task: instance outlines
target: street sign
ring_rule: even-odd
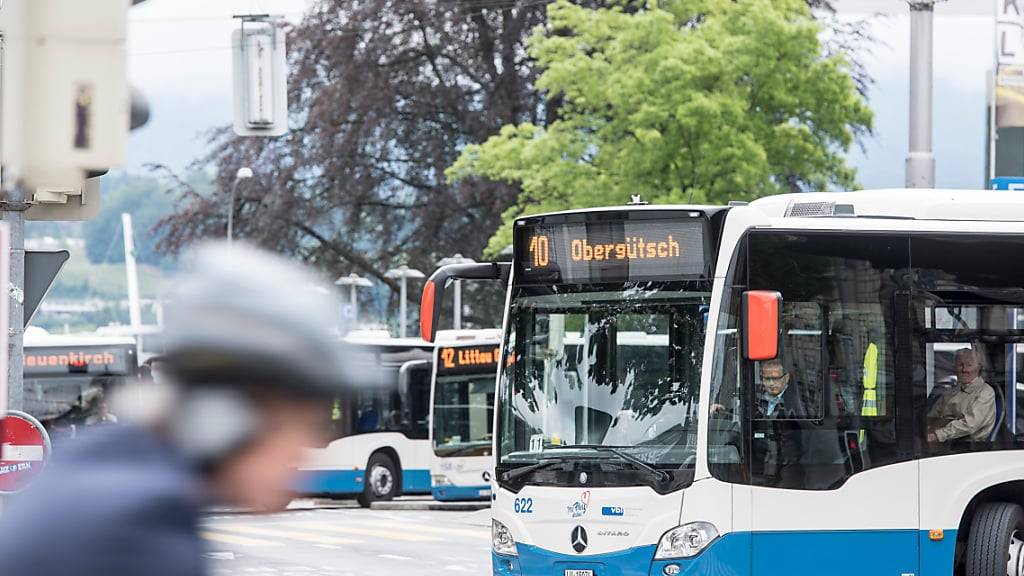
[[[1024,177],[998,177],[992,179],[990,183],[990,189],[995,190],[1018,191],[1024,191]]]
[[[28,486],[44,468],[51,452],[50,439],[45,429],[39,421],[30,415],[19,411],[9,411],[2,424],[2,438],[0,438],[0,495],[18,492]]]
[[[69,258],[69,252],[64,250],[50,252],[44,251],[26,251],[25,258],[24,318],[24,327],[27,327],[42,301],[52,287],[57,276]]]

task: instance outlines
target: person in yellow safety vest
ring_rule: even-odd
[[[878,360],[878,348],[875,343],[869,342],[865,352],[863,364],[863,386],[861,416],[865,417],[878,416],[877,382]],[[859,437],[859,442],[863,445],[865,438],[865,430],[861,429]]]
[[[878,346],[870,341],[865,352],[863,367],[863,400],[861,412],[861,416],[878,416],[877,393],[878,353]]]

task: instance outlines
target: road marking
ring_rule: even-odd
[[[235,524],[231,525],[224,524],[217,527],[218,530],[232,531],[247,534],[278,537],[282,538],[307,542],[317,544],[343,545],[352,544],[361,544],[365,542],[359,540],[325,536],[309,532],[293,530],[281,530],[269,528],[261,526],[239,525]]]
[[[330,549],[342,549],[342,547],[340,546],[328,544],[316,544],[314,545],[321,548]]]
[[[400,523],[403,530],[413,531],[448,536],[457,535],[491,541],[490,531],[482,527],[480,531],[474,530],[462,529],[445,526],[429,526],[420,524],[406,523]],[[359,520],[355,522],[362,525],[382,527],[390,530],[394,529],[396,523],[391,523]]]
[[[200,536],[205,539],[211,541],[228,544],[232,544],[244,546],[277,546],[281,543],[271,541],[244,537],[227,534],[222,534],[209,531],[201,531]]]
[[[441,538],[391,530],[374,529],[353,527],[346,525],[337,525],[328,523],[314,522],[288,522],[283,524],[291,527],[304,528],[350,534],[369,536],[380,538],[413,542],[442,542]]]
[[[378,554],[379,558],[391,559],[407,561],[413,558],[396,555],[388,554]]]

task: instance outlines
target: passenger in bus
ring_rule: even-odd
[[[996,421],[995,393],[980,375],[981,364],[978,352],[970,348],[964,348],[957,351],[954,359],[958,386],[940,397],[928,414],[929,421],[928,442],[944,442],[956,440],[986,441]]]

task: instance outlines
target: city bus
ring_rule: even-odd
[[[514,225],[513,263],[441,268],[425,284],[423,303],[433,307],[451,278],[492,277],[509,282],[496,401],[492,517],[493,570],[500,575],[600,576],[706,574],[1024,575],[1024,423],[1019,416],[1024,387],[1018,344],[1024,343],[1024,268],[1015,264],[1024,250],[1024,198],[999,191],[882,190],[866,192],[781,195],[723,207],[632,205],[519,218]],[[643,358],[621,354],[624,331],[659,336],[664,344]],[[935,406],[963,399],[960,416],[936,419]],[[568,332],[583,334],[583,348],[566,347]],[[959,355],[975,358],[974,368],[960,373]],[[436,322],[430,309],[421,329],[429,337]],[[962,420],[966,429],[954,434],[949,427]]]
[[[332,400],[330,406],[330,442],[326,447],[310,450],[301,471],[301,479],[296,491],[302,494],[341,498],[355,497],[361,505],[368,506],[374,501],[391,499],[403,494],[429,494],[431,490],[430,468],[429,417],[433,345],[416,338],[391,338],[385,333],[357,333],[346,336],[345,341],[351,353],[352,370],[368,375],[370,381]]]
[[[107,400],[112,391],[139,375],[134,338],[85,335],[51,335],[41,328],[31,327],[26,331],[24,339],[24,410],[39,420],[55,438],[73,437],[82,426],[116,422],[118,417],[109,410]]]
[[[430,423],[432,495],[438,501],[469,500],[489,500],[491,496],[490,482],[494,464],[492,453],[494,391],[499,354],[499,329],[447,331],[438,334],[433,365]]]

